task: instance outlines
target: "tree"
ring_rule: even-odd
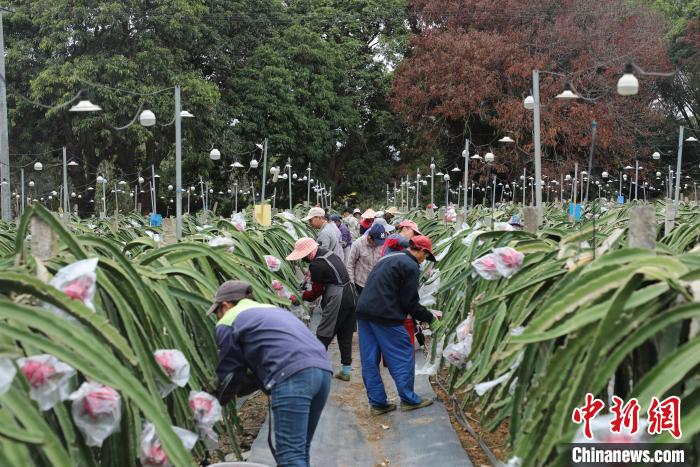
[[[466,137],[484,149],[492,146],[497,157],[494,169],[511,181],[529,161],[532,150],[532,113],[523,108],[522,99],[531,92],[532,69],[555,71],[567,76],[541,75],[542,137],[545,170],[552,174],[571,170],[575,161],[584,162],[591,140],[590,121],[598,121],[598,161],[609,170],[649,149],[643,143],[661,123],[660,115],[652,106],[655,96],[651,79],[644,78],[638,96],[624,98],[616,94],[615,85],[627,61],[632,61],[647,69],[668,70],[670,66],[664,54],[663,22],[646,8],[628,5],[626,1],[591,2],[536,0],[527,3],[511,0],[496,3],[486,0],[455,2],[444,0],[412,0],[410,4],[413,15],[411,23],[416,34],[411,41],[408,55],[397,70],[392,97],[392,106],[423,134],[423,147],[440,147],[447,161],[458,160]],[[590,99],[576,102],[559,102],[552,97],[562,91],[566,79],[582,95]],[[511,131],[520,149],[496,147],[495,140]]]

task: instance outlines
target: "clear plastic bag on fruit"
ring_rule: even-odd
[[[495,248],[493,252],[496,256],[496,267],[499,273],[504,277],[509,277],[519,271],[522,266],[524,258],[524,254],[519,252],[513,248],[509,247]]]
[[[63,292],[69,297],[74,300],[78,300],[94,311],[93,299],[96,291],[96,271],[98,262],[98,258],[90,258],[92,259],[81,260],[68,265],[60,269],[48,284]],[[58,316],[70,321],[77,322],[75,318],[56,306],[44,302],[43,306]]]
[[[476,260],[471,263],[476,273],[483,278],[487,280],[496,280],[502,277],[497,267],[497,256],[493,253],[489,253]]]
[[[457,216],[455,208],[452,206],[448,206],[445,211],[444,220],[447,222],[456,222]]]
[[[55,404],[67,399],[70,394],[70,379],[77,372],[72,367],[60,361],[54,356],[46,354],[32,356],[33,357],[20,358],[16,361],[18,366],[31,386],[30,393],[30,398],[36,401],[42,411],[50,410]]]
[[[88,446],[101,447],[105,439],[119,429],[121,418],[121,399],[119,393],[114,389],[96,382],[84,382],[79,389],[68,397],[72,401],[71,412],[73,420],[81,432]]]
[[[193,412],[193,417],[201,438],[210,450],[218,447],[218,434],[213,430],[213,426],[222,419],[222,410],[219,401],[209,393],[192,391],[189,396],[189,405]]]
[[[448,363],[458,368],[464,368],[467,364],[472,345],[472,338],[469,334],[464,340],[450,344],[443,350],[443,356]]]
[[[473,332],[473,315],[469,315],[468,318],[463,321],[458,325],[456,329],[456,333],[458,341],[462,341],[472,336]]]
[[[299,237],[297,232],[292,223],[288,221],[287,221],[283,223],[283,225],[288,234],[292,237],[292,239],[296,241]]]
[[[208,241],[208,245],[212,247],[219,247],[226,246],[226,252],[234,252],[234,241],[232,238],[224,236],[218,236],[213,238]]]
[[[231,220],[232,223],[236,229],[240,231],[244,231],[246,228],[246,223],[245,218],[242,212],[240,212],[232,215]]]
[[[188,382],[190,374],[190,367],[189,363],[182,352],[176,349],[159,349],[154,354],[156,360],[169,378],[168,382],[156,381],[161,397],[165,397],[171,393],[176,387],[184,387]]]
[[[419,298],[420,304],[427,307],[435,304],[436,302],[435,294],[439,291],[440,285],[440,277],[439,270],[434,270],[429,280],[419,288]]]
[[[152,423],[146,423],[143,428],[140,438],[140,450],[139,459],[143,467],[170,467],[171,464],[166,453],[161,444],[160,440]],[[193,448],[197,441],[198,437],[195,433],[189,431],[172,425],[173,431],[181,440],[186,450],[189,451]]]
[[[0,358],[0,396],[6,393],[10,388],[13,382],[14,378],[16,374],[16,368],[10,359],[4,358]]]
[[[480,383],[475,385],[474,388],[479,396],[483,396],[486,392],[495,387],[501,384],[507,380],[511,375],[510,371],[493,380]]]
[[[271,272],[277,272],[280,270],[281,266],[281,260],[275,256],[271,255],[266,255],[264,256],[266,264],[268,268]]]
[[[439,369],[441,358],[443,352],[444,342],[444,338],[437,341],[435,351],[435,356],[432,362],[427,358],[422,368],[416,368],[415,373],[417,375],[427,375],[429,376],[436,375]]]

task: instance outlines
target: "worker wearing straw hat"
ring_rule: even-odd
[[[303,237],[296,241],[294,251],[285,258],[290,261],[303,260],[309,263],[309,270],[311,282],[311,289],[303,292],[302,299],[311,302],[322,296],[321,306],[322,310],[321,320],[316,331],[317,337],[327,348],[336,334],[341,357],[342,372],[336,373],[336,377],[344,381],[349,381],[352,361],[352,340],[356,325],[354,311],[356,300],[355,288],[350,279],[342,258],[322,247],[311,238]]]
[[[271,427],[275,439],[274,448],[270,441],[270,447],[278,465],[310,466],[310,445],[330,390],[332,369],[324,347],[302,322],[289,312],[275,306],[258,303],[252,300],[253,287],[249,282],[232,280],[220,285],[208,314],[215,313],[218,319],[216,327],[216,340],[219,351],[219,361],[216,369],[219,380],[218,399],[224,404],[233,399],[235,395],[246,395],[259,388],[270,395]]]
[[[375,218],[376,213],[373,209],[369,208],[361,215],[360,229],[359,230],[360,235],[364,235],[364,234],[371,226]]]

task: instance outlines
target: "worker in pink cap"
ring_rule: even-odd
[[[309,270],[311,282],[311,290],[305,290],[302,295],[303,300],[311,302],[322,296],[321,306],[322,310],[321,320],[316,331],[317,337],[327,348],[336,335],[341,356],[342,371],[334,375],[339,379],[349,382],[352,360],[352,341],[356,326],[354,309],[356,304],[356,292],[343,261],[338,255],[324,248],[311,238],[303,237],[296,241],[294,251],[285,258],[290,261],[301,260],[309,263]]]

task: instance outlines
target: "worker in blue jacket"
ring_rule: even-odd
[[[257,303],[251,299],[252,285],[244,281],[226,281],[218,290],[208,314],[215,313],[218,319],[216,327],[216,340],[219,351],[219,361],[216,369],[219,380],[219,398],[224,404],[235,395],[247,392],[245,387],[256,386],[271,396],[272,427],[275,437],[275,447],[270,446],[278,465],[308,467],[310,463],[309,451],[312,439],[330,390],[332,369],[324,346],[304,324],[289,311],[270,305]]]
[[[359,343],[362,367],[362,374],[372,414],[378,415],[395,410],[397,406],[388,402],[379,367],[380,358],[382,354],[397,388],[401,401],[401,409],[405,411],[418,409],[433,404],[432,399],[424,399],[414,392],[415,354],[408,334],[403,322],[409,314],[419,321],[430,323],[435,319],[434,315],[419,303],[419,265],[426,260],[436,261],[432,251],[432,244],[429,238],[421,235],[411,238],[409,249],[380,258],[371,272],[356,307],[356,316],[358,321]]]

